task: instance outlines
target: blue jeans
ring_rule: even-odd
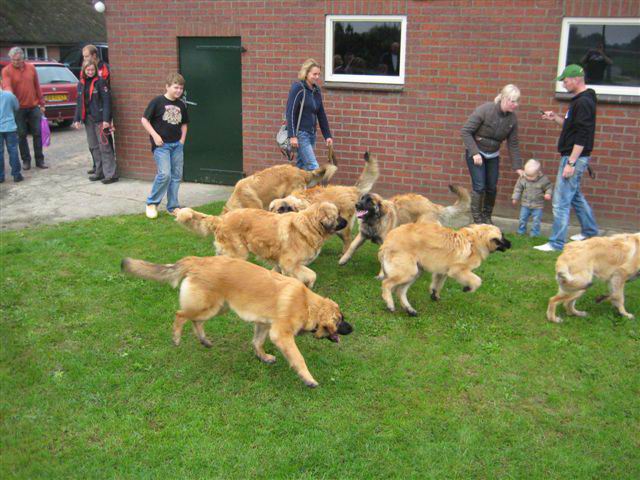
[[[320,167],[319,166],[314,151],[316,140],[316,134],[303,131],[299,131],[297,135],[298,141],[298,156],[296,166],[301,169],[306,170],[314,170]]]
[[[481,166],[475,165],[472,157],[467,151],[466,156],[466,161],[471,176],[473,192],[482,193],[496,194],[499,175],[499,157],[488,159],[483,156],[483,162]]]
[[[518,234],[522,235],[526,234],[528,220],[530,216],[532,219],[532,225],[531,229],[530,236],[533,237],[539,236],[540,232],[541,221],[543,213],[543,208],[530,208],[525,206],[521,206],[519,220]]]
[[[4,145],[6,142],[7,149],[9,156],[9,161],[11,168],[11,175],[15,178],[21,176],[21,166],[18,154],[18,148],[19,138],[16,132],[0,132],[0,180],[5,180],[4,150]]]
[[[158,205],[167,192],[167,209],[170,213],[179,206],[178,199],[178,191],[182,177],[184,158],[183,145],[179,142],[167,143],[159,147],[156,147],[153,153],[157,168],[157,173],[153,183],[151,193],[145,202],[149,205],[151,204]]]
[[[587,237],[598,236],[598,228],[591,208],[580,189],[581,179],[590,161],[590,157],[580,157],[576,162],[574,175],[569,178],[563,178],[562,173],[564,168],[568,161],[569,156],[562,156],[555,184],[552,204],[554,220],[551,234],[549,241],[552,247],[558,250],[562,250],[566,240],[570,217],[570,209],[572,205],[581,226],[581,233]]]

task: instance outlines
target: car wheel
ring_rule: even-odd
[[[61,127],[65,128],[71,126],[73,122],[72,120],[65,120],[58,122],[58,126]]]

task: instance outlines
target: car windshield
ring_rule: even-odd
[[[49,65],[37,65],[36,68],[38,74],[39,84],[64,83],[77,83],[77,79],[69,69],[63,66]]]

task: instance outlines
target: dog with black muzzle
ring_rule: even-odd
[[[320,252],[325,240],[337,231],[346,227],[347,221],[339,215],[338,209],[334,204],[323,202],[311,206],[303,211],[287,213],[281,215],[263,210],[248,208],[233,210],[221,216],[208,215],[186,208],[174,210],[176,221],[191,230],[204,236],[213,235],[216,252],[220,255],[225,255],[236,258],[246,259],[250,253],[272,265],[281,273],[298,279],[310,288],[314,285],[316,278],[315,272],[306,266],[315,260]]]
[[[316,338],[339,342],[341,335],[349,335],[354,329],[345,321],[339,307],[334,301],[317,295],[297,280],[240,259],[221,256],[211,257],[186,257],[173,264],[160,265],[140,260],[127,258],[122,261],[121,270],[137,277],[168,283],[175,287],[180,285],[180,309],[176,313],[173,328],[173,342],[179,345],[184,324],[190,320],[193,324],[194,332],[204,346],[211,347],[213,343],[205,336],[204,321],[223,313],[227,306],[245,321],[254,323],[253,347],[256,355],[263,363],[271,364],[276,361],[275,356],[265,353],[264,344],[268,336],[287,359],[290,365],[308,387],[317,387],[318,383],[309,372],[304,359],[295,342],[295,335],[309,331]]]
[[[409,223],[437,223],[444,222],[469,211],[470,199],[468,190],[463,187],[449,185],[450,192],[457,194],[458,199],[453,205],[445,206],[434,203],[421,195],[413,193],[397,195],[388,200],[375,193],[368,193],[362,196],[356,204],[356,213],[360,223],[359,232],[339,261],[340,266],[346,264],[361,245],[368,239],[377,244],[382,244],[390,231],[398,226]]]
[[[396,292],[405,311],[414,317],[417,313],[407,299],[407,293],[412,284],[418,279],[424,269],[432,273],[432,279],[430,288],[432,300],[439,301],[441,290],[447,278],[451,277],[463,285],[464,292],[472,292],[478,289],[482,283],[481,278],[472,272],[481,265],[482,261],[495,251],[503,252],[512,247],[510,241],[506,239],[497,226],[484,224],[474,224],[457,231],[434,223],[413,223],[400,226],[390,232],[379,251],[379,259],[383,270],[382,297],[390,311],[396,311],[392,293]]]

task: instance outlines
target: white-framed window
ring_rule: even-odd
[[[405,76],[406,40],[406,32],[407,20],[406,16],[350,15],[327,15],[325,35],[325,82],[371,83],[382,84],[403,85]]]
[[[47,50],[46,46],[27,46],[21,47],[24,53],[24,58],[27,60],[48,60]]]
[[[558,66],[558,76],[568,64],[581,64],[585,71],[585,82],[599,94],[625,95],[640,96],[640,18],[589,18],[569,17],[563,19]],[[566,92],[561,82],[556,82],[556,92]]]

